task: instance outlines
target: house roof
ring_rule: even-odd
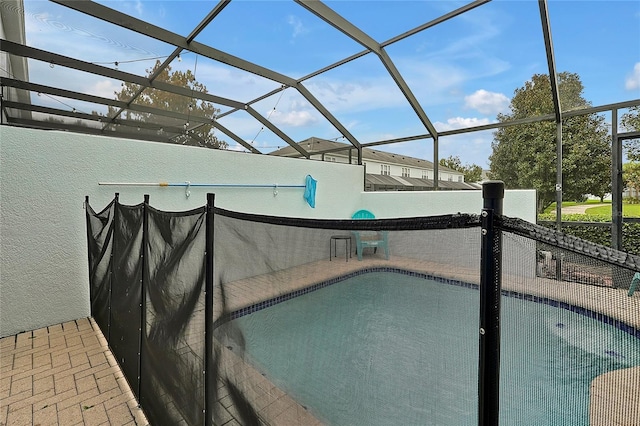
[[[401,154],[397,154],[368,148],[362,148],[362,155],[363,161],[372,161],[403,166],[420,169],[433,170],[433,162]],[[312,155],[329,154],[337,156],[347,157],[352,146],[344,143],[312,137],[297,143]],[[288,146],[272,152],[269,155],[288,157],[301,157],[299,151],[290,146]],[[462,173],[444,166],[440,165],[438,170],[462,175]],[[358,155],[354,152],[353,155]]]
[[[434,187],[434,183],[432,179],[426,179],[385,175],[374,174],[366,173],[366,184],[368,185],[392,187],[411,187],[416,190],[429,190]],[[479,186],[470,183],[451,181],[445,181],[439,180],[439,188],[446,190],[474,190],[479,189]]]

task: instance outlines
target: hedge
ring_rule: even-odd
[[[568,215],[562,215],[562,231],[567,234],[575,236],[588,241],[609,247],[611,247],[611,226],[601,226],[585,224],[569,224],[565,222],[597,222],[601,223],[606,222],[611,223],[611,216],[579,214],[570,214]],[[623,223],[622,236],[622,245],[623,251],[640,256],[640,223]],[[541,225],[555,229],[555,214],[540,214],[537,219]],[[550,221],[554,223],[549,223],[545,221]]]

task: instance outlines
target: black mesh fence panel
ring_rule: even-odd
[[[113,269],[111,291],[110,345],[114,355],[120,364],[124,374],[128,381],[132,390],[138,397],[140,336],[142,280],[142,231],[143,205],[127,206],[116,203],[115,209],[113,249]]]
[[[148,222],[145,291],[146,289],[145,331],[143,340],[142,365],[141,402],[150,421],[154,424],[185,424],[196,425],[203,424],[204,395],[204,300],[205,258],[205,212],[203,208],[185,213],[168,213],[149,208]]]
[[[90,268],[92,279],[92,306],[97,307],[111,290],[111,348],[126,342],[125,367],[135,353],[140,352],[140,402],[152,424],[331,425],[478,425],[479,319],[482,235],[479,216],[463,215],[381,220],[310,220],[252,215],[214,209],[213,246],[206,245],[206,208],[180,213],[161,212],[147,206],[148,219],[134,207],[121,210],[116,205],[113,289],[109,290],[106,278],[110,215],[107,209],[97,215],[88,209]],[[640,292],[631,295],[630,283],[640,266],[640,259],[513,218],[497,217],[495,224],[501,235],[501,286],[499,420],[502,425],[633,424],[640,416]],[[207,256],[213,256],[213,304],[206,304]],[[123,292],[116,280],[121,275],[132,281],[142,278],[142,287]],[[146,309],[137,317],[127,315],[139,301]],[[146,296],[138,301],[129,294],[137,290]],[[131,384],[132,370],[123,368]],[[132,259],[140,254],[144,267]],[[128,325],[131,335],[119,330]]]
[[[91,314],[102,331],[105,337],[109,337],[109,318],[111,283],[111,263],[113,219],[115,200],[99,213],[95,212],[87,202],[85,203],[87,223],[89,264],[89,278],[90,292]]]

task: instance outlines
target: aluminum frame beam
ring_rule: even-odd
[[[612,127],[611,131],[612,145],[611,183],[612,187],[612,216],[611,239],[611,247],[616,250],[622,250],[622,228],[623,218],[622,207],[623,177],[623,158],[622,141],[618,135],[618,109],[612,109]]]
[[[2,40],[0,50],[12,54],[38,60],[52,64],[61,66],[125,82],[139,85],[143,88],[151,88],[160,90],[185,97],[198,99],[234,108],[240,108],[244,107],[244,103],[230,99],[202,92],[192,90],[185,87],[173,85],[164,82],[154,81],[148,78],[103,66],[61,55],[45,51],[39,49]],[[133,99],[127,102],[132,103]]]
[[[560,103],[553,44],[552,40],[548,10],[546,0],[540,0],[538,1],[547,61],[550,81],[556,126],[556,229],[561,232],[562,222],[562,186],[563,178],[562,165],[563,159],[562,116],[561,103]]]

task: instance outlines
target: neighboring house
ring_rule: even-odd
[[[433,163],[427,160],[366,148],[362,149],[362,162],[366,172],[365,191],[426,191],[433,190],[434,169]],[[301,147],[312,154],[310,158],[316,160],[343,163],[357,164],[357,150],[348,144],[313,137],[298,143]],[[464,183],[464,173],[439,165],[439,190],[474,190],[480,188],[476,185]],[[292,147],[288,146],[268,154],[287,157],[302,157],[300,153]]]
[[[640,190],[631,187],[627,187],[623,189],[622,197],[625,198],[631,198],[640,199]],[[610,198],[610,194],[608,196],[604,198]]]

